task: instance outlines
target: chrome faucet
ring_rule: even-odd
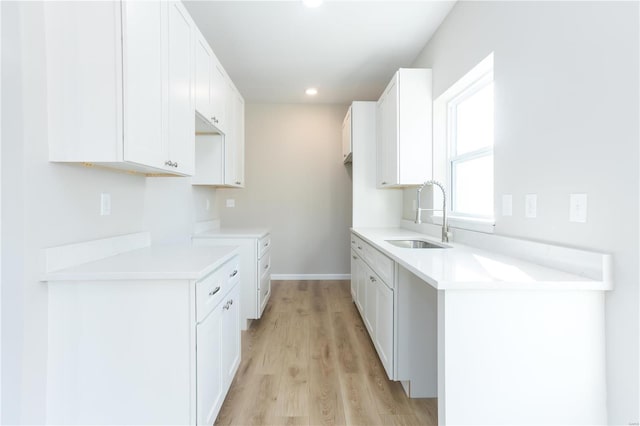
[[[434,180],[430,180],[418,187],[417,192],[417,203],[415,224],[422,224],[421,215],[421,211],[442,211],[443,215],[442,232],[442,242],[449,242],[449,229],[447,221],[446,210],[446,192],[443,186],[440,182]],[[421,192],[427,185],[439,187],[442,192],[443,196],[443,203],[442,210],[436,209],[425,209],[421,208]]]

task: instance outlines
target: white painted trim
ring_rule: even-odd
[[[197,222],[195,224],[194,223],[193,234],[196,234],[217,229],[221,228],[220,227],[220,219],[213,219],[213,220]]]
[[[351,274],[272,274],[271,277],[272,280],[347,280],[351,279]]]
[[[43,272],[44,274],[101,259],[129,251],[147,247],[150,246],[150,236],[149,232],[140,232],[108,238],[77,243],[48,248],[43,250]]]

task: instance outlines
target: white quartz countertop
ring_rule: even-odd
[[[456,243],[446,243],[451,248],[441,249],[413,249],[396,247],[385,240],[396,239],[418,239],[431,241],[437,244],[442,244],[437,239],[415,232],[399,228],[355,228],[351,230],[358,236],[391,258],[396,262],[438,290],[461,289],[514,289],[531,290],[535,289],[552,290],[610,290],[613,285],[609,282],[596,280],[554,269],[500,254]]]
[[[172,244],[170,245],[156,245],[125,252],[98,260],[47,273],[43,276],[43,281],[116,280],[184,280],[198,280],[216,269],[239,252],[237,246],[221,246],[217,247],[195,246],[188,244]]]
[[[270,228],[226,228],[222,227],[201,232],[193,235],[193,238],[261,238],[270,233]]]

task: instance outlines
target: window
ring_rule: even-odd
[[[447,114],[449,159],[449,186],[451,194],[451,211],[453,216],[485,218],[493,218],[494,203],[493,186],[494,179],[493,172],[494,109],[493,80],[492,71],[485,74],[448,102]]]

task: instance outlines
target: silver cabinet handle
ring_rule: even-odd
[[[175,169],[176,168],[178,167],[178,163],[176,161],[174,164]]]
[[[355,256],[351,256],[354,258],[352,259],[357,259],[357,257]]]
[[[172,166],[173,164],[170,160],[166,160],[164,164],[167,166]]]
[[[228,310],[230,306],[229,302],[227,302],[223,307],[224,310]]]
[[[370,278],[371,282],[376,282],[376,279],[372,276],[368,277]]]
[[[356,247],[360,250],[362,250],[362,246],[358,246]]]
[[[355,240],[352,240],[351,243],[355,244]]]
[[[268,263],[264,268],[265,270],[269,268],[270,265]]]
[[[267,243],[264,243],[264,247],[268,247],[270,243],[269,242],[265,242]]]
[[[230,275],[229,277],[231,278],[236,276],[238,274],[238,270],[234,270]]]
[[[214,295],[218,292],[220,291],[220,286],[217,286],[215,289],[209,292],[209,296],[213,296]]]
[[[233,305],[233,299],[231,299],[229,303],[231,305]]]
[[[236,181],[235,184],[237,185],[241,185],[241,181]]]
[[[380,183],[383,185],[387,185],[387,183],[388,182],[384,181]]]

